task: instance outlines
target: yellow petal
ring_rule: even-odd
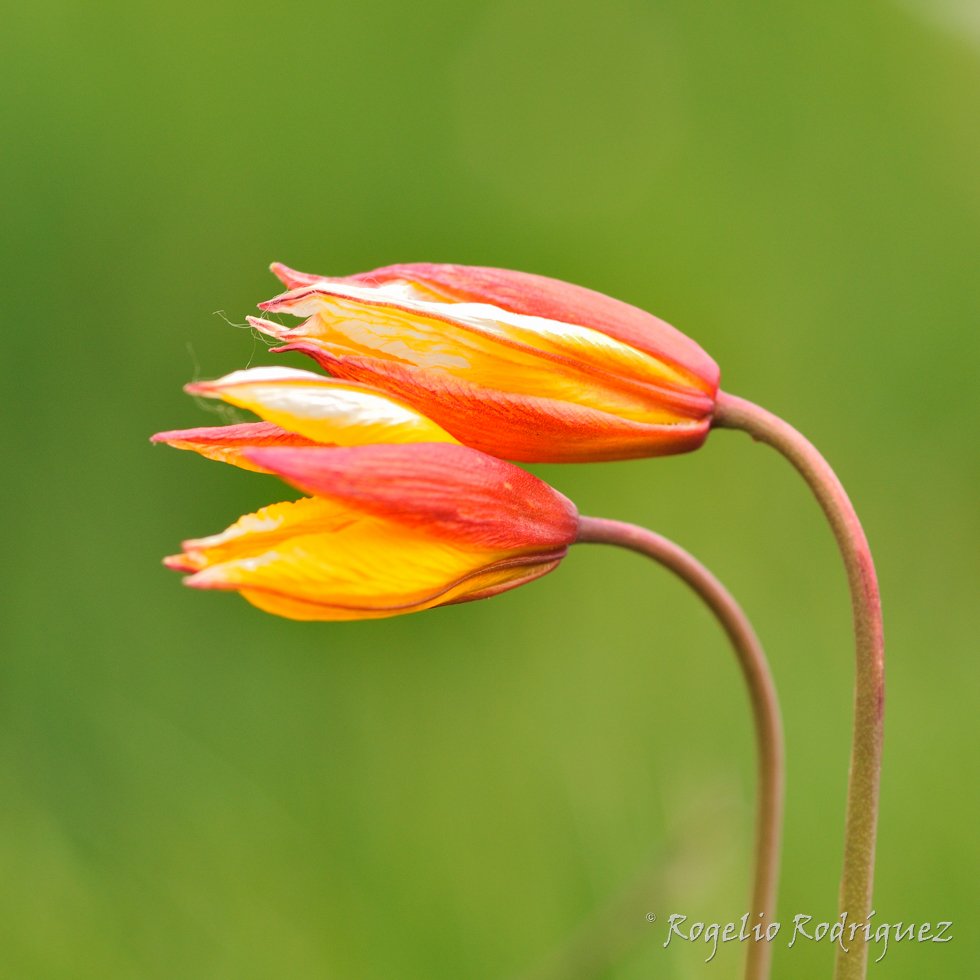
[[[440,595],[457,582],[505,555],[461,548],[382,518],[358,515],[334,531],[294,535],[276,543],[269,551],[209,565],[188,580],[189,585],[205,588],[260,589],[315,603],[359,609],[379,609],[412,605]]]
[[[267,612],[295,620],[314,621],[334,621],[387,618],[461,601],[468,597],[481,597],[480,593],[495,591],[510,582],[522,582],[544,574],[556,567],[559,561],[552,561],[534,567],[530,574],[527,566],[492,570],[476,574],[448,589],[423,601],[395,607],[377,608],[344,607],[302,600],[274,592],[245,588],[240,589],[241,595],[254,606]]]
[[[491,389],[568,401],[643,423],[671,423],[688,420],[653,385],[690,393],[693,379],[689,374],[596,330],[539,317],[516,314],[485,304],[423,302],[398,295],[384,296],[385,287],[375,289],[320,282],[314,287],[295,291],[298,299],[279,298],[261,307],[311,317],[304,324],[289,330],[252,317],[251,323],[285,341],[309,339],[338,355],[366,355],[401,361],[417,367],[435,368]],[[398,306],[386,306],[385,297]]]
[[[255,513],[245,515],[221,533],[203,538],[187,540],[182,543],[185,554],[168,561],[172,566],[187,570],[197,570],[220,563],[262,554],[294,536],[334,532],[363,516],[341,501],[320,497],[306,497],[293,502],[282,502],[264,507]]]
[[[198,382],[185,386],[188,392],[206,397],[219,398],[230,404],[253,411],[260,418],[319,443],[349,446],[377,443],[456,442],[445,430],[400,400],[355,382],[342,381],[307,371],[271,366],[238,371],[212,382]]]

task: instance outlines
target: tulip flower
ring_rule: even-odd
[[[182,554],[164,560],[169,568],[192,573],[184,582],[195,588],[236,590],[258,608],[297,620],[328,620],[379,618],[492,596],[542,576],[557,566],[578,534],[577,511],[568,499],[539,479],[513,465],[462,446],[435,442],[410,445],[371,445],[355,447],[246,448],[243,453],[255,465],[316,496],[270,506],[245,516],[219,535],[184,542]]]
[[[309,355],[334,376],[384,389],[417,409],[460,442],[499,457],[518,461],[565,462],[624,459],[686,452],[701,446],[710,428],[719,369],[697,345],[663,321],[632,306],[591,291],[538,276],[488,269],[426,265],[395,266],[343,279],[309,276],[275,265],[274,270],[292,289],[259,307],[265,311],[306,317],[305,323],[291,329],[264,318],[248,318],[255,327],[287,343],[276,350],[299,350]]]

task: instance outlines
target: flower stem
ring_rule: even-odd
[[[765,655],[752,626],[736,601],[712,573],[682,548],[665,538],[639,526],[600,518],[580,517],[578,542],[613,544],[639,552],[662,564],[684,580],[710,608],[721,624],[734,648],[749,690],[756,734],[758,766],[754,878],[752,890],[752,924],[768,925],[774,918],[779,874],[784,788],[784,751],[781,718],[777,694]],[[746,980],[769,980],[772,946],[769,941],[749,941],[745,975]]]
[[[848,791],[843,867],[839,899],[839,913],[847,913],[852,924],[865,920],[871,911],[883,729],[884,697],[884,650],[879,591],[871,554],[863,529],[843,487],[829,465],[810,442],[784,421],[749,401],[719,391],[714,426],[744,430],[756,440],[764,442],[781,452],[805,478],[823,509],[835,535],[846,568],[851,594],[856,652],[854,727]],[[839,945],[836,953],[835,980],[864,980],[867,964],[867,943],[857,942],[846,953]]]

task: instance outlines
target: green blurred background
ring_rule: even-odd
[[[679,0],[231,3],[7,0],[2,9],[2,263],[8,340],[3,346],[3,654],[0,687],[0,975],[11,980],[506,980],[533,966],[593,909],[617,893],[680,827],[710,859],[667,883],[646,943],[610,974],[618,979],[737,977],[742,951],[730,944],[707,966],[703,947],[662,946],[670,911],[724,924],[745,911],[753,784],[752,740],[742,683],[716,625],[674,579],[635,556],[582,546],[548,579],[492,600],[379,622],[305,625],[263,615],[235,595],[194,593],[159,564],[186,537],[214,532],[256,507],[291,495],[277,481],[147,443],[153,431],[220,422],[180,391],[185,381],[276,360],[240,323],[278,289],[269,261],[332,275],[417,260],[515,267],[582,283],[659,313],[699,341],[722,365],[724,386],[781,414],[809,435],[837,468],[865,522],[881,576],[889,660],[889,693],[876,896],[877,922],[954,920],[951,944],[892,945],[873,977],[965,977],[980,974],[978,792],[978,313],[980,309],[980,13],[968,0]],[[591,513],[637,521],[670,535],[712,566],[744,604],[766,644],[784,703],[789,753],[787,835],[775,977],[829,978],[829,943],[785,946],[794,913],[833,920],[840,863],[852,685],[848,597],[832,538],[802,483],[781,459],[737,433],[718,432],[694,455],[621,464],[534,468]]]

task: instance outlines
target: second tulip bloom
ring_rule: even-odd
[[[457,441],[498,457],[525,462],[603,461],[680,453],[699,448],[708,434],[718,383],[718,367],[698,345],[663,321],[635,307],[584,288],[530,274],[475,267],[418,264],[394,266],[345,278],[314,277],[276,265],[272,268],[291,290],[260,306],[265,311],[307,318],[292,330],[265,318],[249,318],[252,325],[286,343],[277,350],[299,350],[314,358],[331,375],[384,389],[420,412]]]

